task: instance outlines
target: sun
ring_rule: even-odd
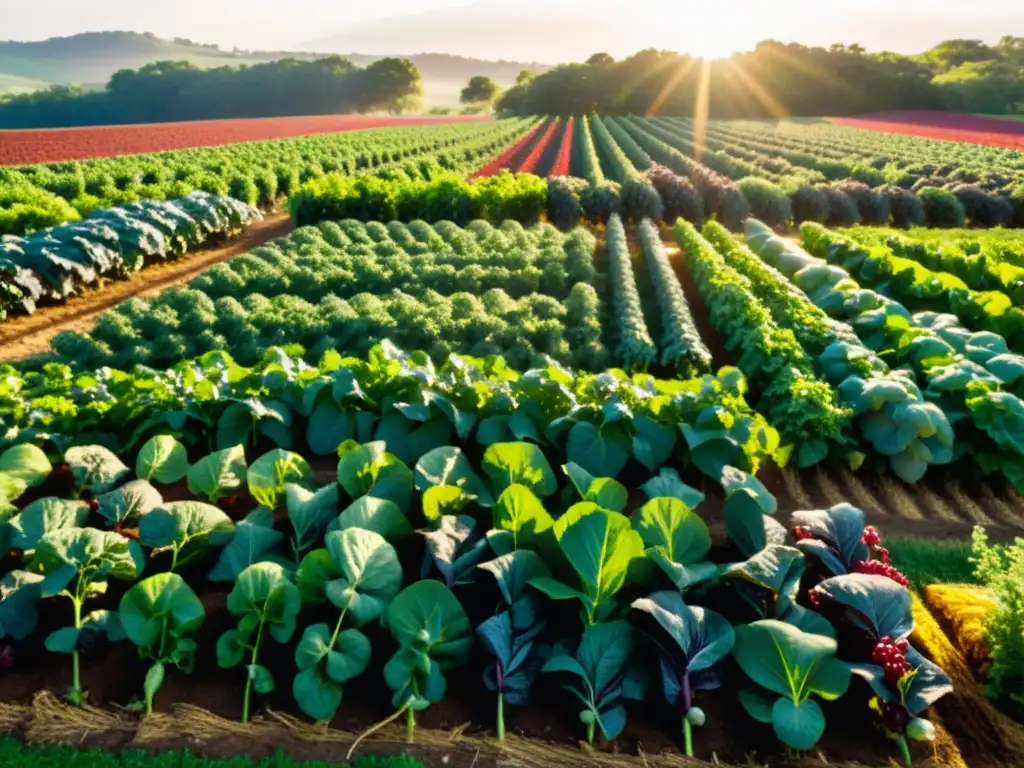
[[[711,27],[701,30],[700,34],[692,36],[682,48],[680,52],[687,53],[696,58],[700,58],[709,60],[729,58],[739,50],[736,45],[735,36],[729,34],[729,29],[717,29]]]

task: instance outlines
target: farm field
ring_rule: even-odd
[[[1010,149],[861,130],[821,120],[721,121],[581,115],[393,128],[104,160],[14,167],[0,177],[0,248],[0,552],[0,730],[85,747],[191,748],[206,757],[290,755],[330,763],[407,751],[425,765],[685,765],[684,754],[712,764],[1012,766],[1024,747],[1024,658],[1013,634],[1024,618],[1012,598],[1024,525],[1024,244],[1017,222],[1024,158]],[[186,233],[173,209],[192,198],[224,211],[210,249],[175,250]]]
[[[852,118],[846,117],[833,119],[836,124],[952,141],[956,141],[1015,149],[1024,149],[1024,126],[1018,125],[1019,118],[933,112],[898,112]]]
[[[0,130],[0,166],[81,160],[212,146],[388,127],[432,125],[457,122],[476,122],[487,118],[477,116],[407,117],[351,116],[292,117],[219,120],[59,129],[17,130]]]

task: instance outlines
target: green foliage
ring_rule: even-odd
[[[919,589],[931,584],[976,584],[980,582],[974,571],[970,562],[971,546],[966,542],[913,538],[887,537],[885,544],[890,553],[893,564],[908,578],[912,585]]]
[[[996,597],[996,605],[984,618],[986,644],[992,663],[987,676],[987,692],[993,697],[1006,697],[1018,706],[1024,706],[1024,695],[1021,691],[1024,684],[1024,539],[1019,538],[1011,545],[1004,547],[990,545],[983,528],[979,526],[973,532],[971,561],[976,576]]]
[[[925,187],[918,192],[918,197],[924,207],[925,221],[928,227],[955,228],[963,227],[966,220],[966,212],[963,206],[954,194],[946,190],[935,187]]]
[[[783,189],[766,180],[754,177],[741,179],[738,185],[749,203],[752,215],[774,228],[782,227],[794,216],[793,205]]]

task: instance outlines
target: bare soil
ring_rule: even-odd
[[[171,286],[185,282],[217,263],[228,260],[270,240],[287,235],[291,230],[291,221],[286,211],[274,211],[242,233],[238,238],[223,244],[190,252],[180,259],[149,266],[125,281],[104,281],[97,287],[64,303],[40,307],[31,315],[18,316],[0,324],[0,362],[12,362],[48,352],[52,338],[62,331],[88,331],[100,314],[116,304],[135,296],[146,297],[155,295]]]

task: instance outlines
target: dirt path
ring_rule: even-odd
[[[125,281],[112,281],[60,305],[43,307],[31,315],[21,316],[0,324],[0,362],[20,360],[49,350],[52,338],[61,331],[82,331],[90,329],[98,315],[112,306],[135,296],[152,296],[173,285],[185,282],[211,266],[241,254],[270,240],[287,235],[293,226],[286,210],[267,214],[265,219],[251,227],[235,239],[219,247],[195,251],[178,260],[148,267]]]

